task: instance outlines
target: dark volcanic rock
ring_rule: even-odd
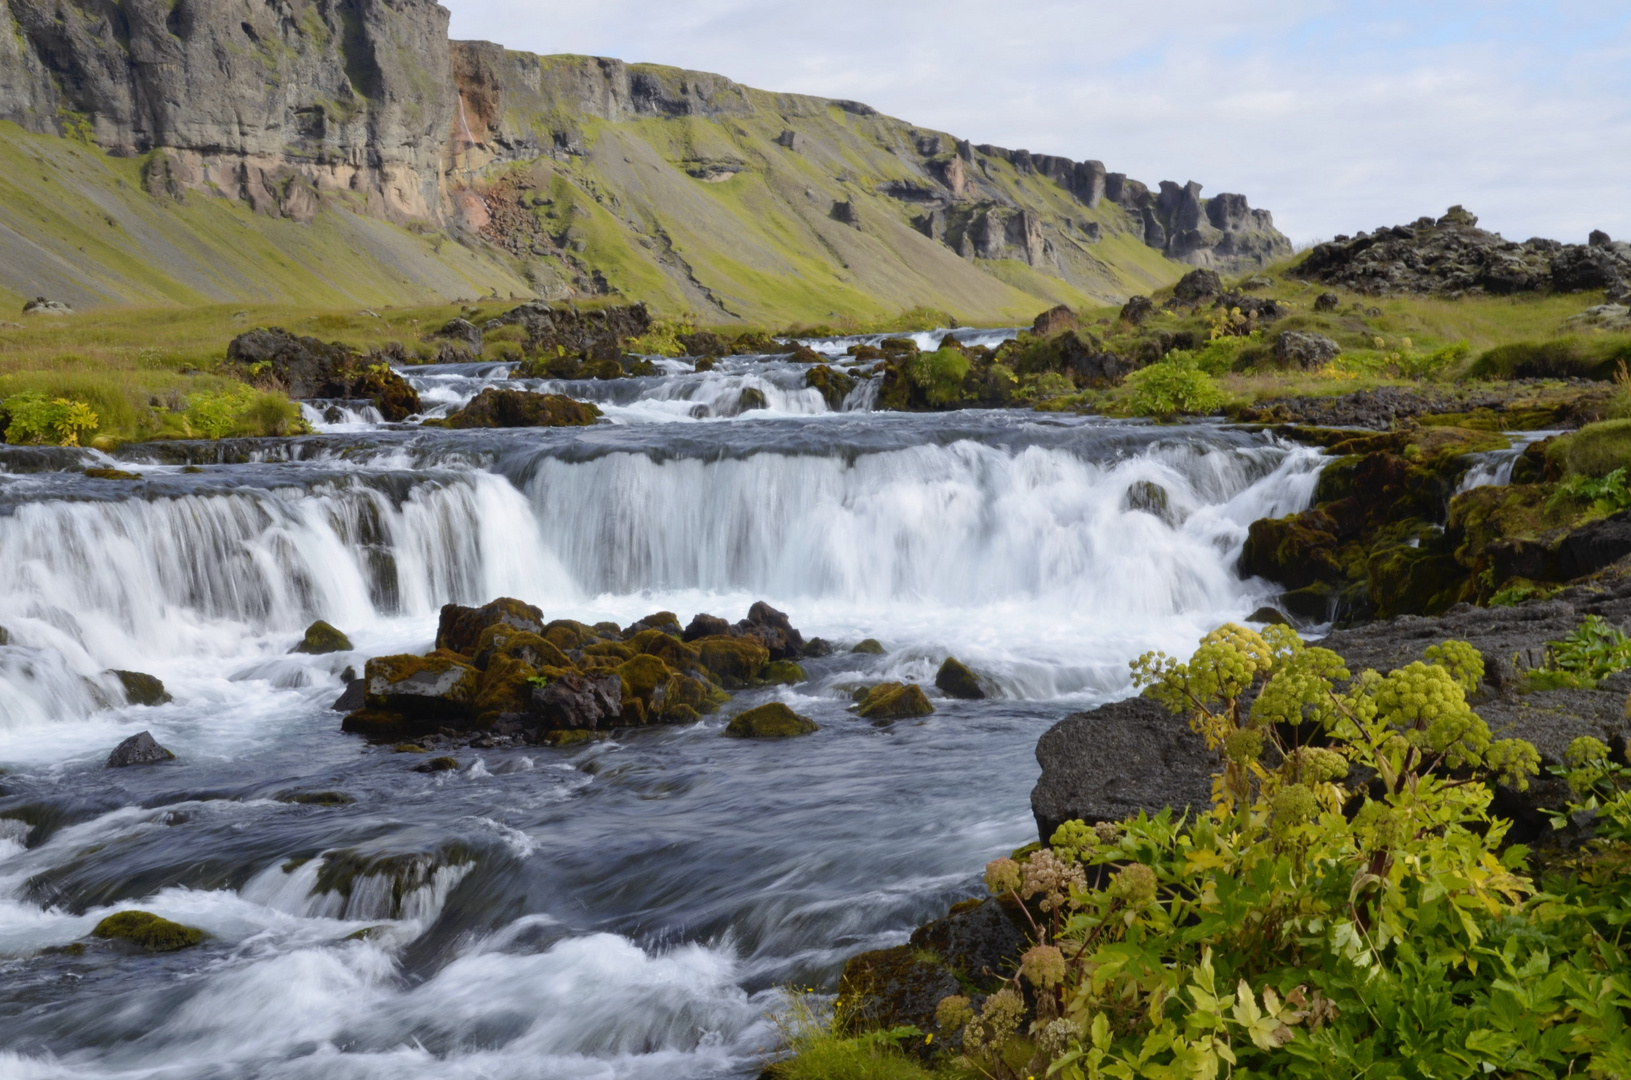
[[[105,765],[110,768],[159,763],[175,759],[175,755],[155,741],[149,732],[143,731],[124,740],[112,751]]]
[[[563,395],[534,393],[520,390],[490,387],[483,390],[463,408],[447,417],[445,425],[454,428],[497,428],[575,426],[592,425],[601,415],[599,408],[591,403],[580,402]]]
[[[473,608],[455,604],[444,605],[440,613],[436,644],[437,648],[468,655],[474,654],[483,631],[493,626],[502,625],[541,636],[544,631],[543,613],[539,608],[512,598],[499,598],[479,608]]]
[[[1572,579],[1595,573],[1631,553],[1631,512],[1622,512],[1609,518],[1589,523],[1574,531],[1563,540],[1558,553],[1561,575],[1565,579]]]
[[[365,706],[367,679],[355,678],[347,681],[346,688],[330,708],[336,711],[347,713],[361,709]]]
[[[651,315],[644,304],[606,307],[582,311],[573,306],[553,307],[543,302],[536,301],[518,306],[498,318],[505,325],[520,324],[526,332],[528,352],[554,356],[559,351],[588,360],[619,360],[627,342],[646,333],[651,325]]]
[[[1030,797],[1040,839],[1045,845],[1062,822],[1078,819],[1088,822],[1119,821],[1142,810],[1153,814],[1166,807],[1200,809],[1211,805],[1211,775],[1216,759],[1186,721],[1152,700],[1132,698],[1064,718],[1041,737],[1035,752],[1043,771]]]
[[[803,651],[803,638],[799,631],[792,627],[788,615],[771,607],[762,600],[752,605],[745,620],[737,623],[730,631],[735,636],[751,637],[760,641],[769,652],[771,660],[799,659]]]
[[[313,337],[298,337],[278,327],[252,330],[236,337],[228,346],[227,360],[245,367],[251,380],[280,389],[295,399],[322,398],[371,399],[387,421],[400,421],[421,410],[417,392],[377,354],[362,354],[342,343],[325,343]]]
[[[1470,293],[1507,294],[1547,290],[1570,291],[1604,289],[1616,294],[1631,271],[1631,248],[1609,242],[1598,245],[1565,245],[1537,238],[1518,244],[1476,227],[1477,217],[1458,206],[1438,220],[1424,218],[1409,226],[1399,226],[1319,245],[1290,274],[1372,295],[1396,293],[1455,295]]]
[[[1033,322],[1030,333],[1042,337],[1052,337],[1060,333],[1077,328],[1078,323],[1074,312],[1066,305],[1061,304],[1038,315]]]
[[[614,725],[621,715],[623,706],[622,679],[615,673],[602,676],[569,674],[554,679],[546,686],[535,688],[533,692],[533,706],[544,727],[559,730],[593,730]]]
[[[953,657],[948,656],[937,671],[934,682],[937,688],[950,697],[968,700],[984,699],[987,695],[978,678],[973,671]]]
[[[1176,284],[1173,289],[1173,299],[1185,304],[1196,305],[1212,300],[1222,294],[1223,290],[1221,280],[1216,272],[1208,269],[1196,269],[1185,274]]]
[[[730,625],[725,619],[705,613],[696,614],[682,633],[682,639],[688,643],[702,638],[729,635]]]
[[[464,346],[472,356],[479,357],[483,350],[483,331],[464,318],[454,318],[434,332],[433,337],[450,341]]]

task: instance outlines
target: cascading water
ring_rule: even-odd
[[[1222,620],[1244,616],[1270,593],[1233,570],[1249,522],[1307,505],[1319,454],[1213,424],[1171,428],[1015,411],[919,415],[872,413],[866,381],[835,413],[786,360],[733,357],[706,373],[668,362],[660,375],[602,383],[513,381],[509,364],[445,365],[410,372],[429,409],[445,414],[488,385],[518,385],[596,399],[612,422],[583,429],[454,432],[319,410],[323,434],[289,442],[130,447],[117,463],[140,481],[89,480],[78,470],[110,461],[92,451],[0,451],[0,954],[0,1076],[627,1077],[751,1076],[774,1048],[778,986],[827,984],[848,954],[889,943],[975,887],[970,871],[1027,839],[1035,738],[1064,713],[1127,691],[1126,661],[1149,647],[1177,651]],[[417,758],[340,735],[333,702],[343,669],[378,653],[429,649],[439,605],[518,595],[556,616],[627,623],[655,609],[736,617],[763,598],[841,650],[806,664],[808,683],[739,695],[733,709],[778,697],[822,724],[817,734],[776,744],[719,739],[724,720],[631,732],[574,750],[528,747],[460,751],[457,770],[416,774]],[[950,654],[988,677],[998,696],[974,703],[936,697],[933,717],[878,728],[845,712],[852,688],[885,677],[926,681]],[[135,906],[206,930],[205,945],[164,957],[70,949],[106,914]],[[119,738],[144,728],[179,755],[176,764],[108,772],[100,761]],[[356,650],[317,657],[289,653],[306,624],[320,617],[346,630]],[[158,674],[175,700],[156,707],[128,706],[111,668]],[[864,636],[884,642],[883,656],[843,651]],[[766,409],[737,408],[746,387],[760,390]],[[849,341],[812,343],[836,356]]]

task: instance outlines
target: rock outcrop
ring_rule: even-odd
[[[1405,294],[1454,296],[1555,291],[1562,292],[1603,291],[1611,301],[1631,298],[1631,244],[1615,242],[1602,232],[1593,233],[1589,244],[1566,245],[1537,237],[1519,244],[1477,227],[1477,217],[1457,205],[1439,219],[1424,216],[1413,223],[1339,238],[1315,247],[1292,274],[1307,280],[1336,285],[1369,295]]]
[[[315,338],[297,336],[277,327],[247,331],[228,344],[227,361],[243,366],[250,381],[283,391],[292,399],[329,398],[370,400],[387,421],[400,421],[421,410],[417,392],[388,364],[388,358],[377,354],[363,354],[342,343],[325,343]]]
[[[146,166],[145,178],[151,193],[175,196],[218,191],[243,199],[261,212],[310,221],[319,200],[329,191],[363,198],[379,216],[398,221],[439,216],[442,160],[457,109],[447,35],[449,12],[431,0],[348,0],[332,5],[238,5],[219,0],[134,0],[112,7],[88,7],[57,0],[3,0],[0,11],[0,117],[34,131],[83,137],[117,154],[131,156],[161,150]]]

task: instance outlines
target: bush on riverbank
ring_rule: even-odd
[[[1183,822],[1169,812],[1112,824],[1065,823],[1046,847],[991,862],[986,885],[1023,913],[1032,941],[1006,986],[988,994],[953,993],[937,1009],[934,1043],[957,1047],[939,1062],[949,1075],[967,1070],[1000,1080],[1022,1077],[1413,1076],[1623,1076],[1631,1066],[1631,963],[1624,932],[1631,923],[1631,781],[1600,740],[1576,738],[1558,770],[1576,798],[1558,826],[1594,820],[1595,835],[1533,875],[1525,849],[1502,844],[1508,825],[1490,813],[1496,781],[1522,786],[1538,769],[1538,755],[1528,743],[1495,738],[1466,700],[1483,675],[1482,657],[1465,642],[1446,642],[1399,671],[1351,676],[1336,653],[1303,646],[1290,631],[1226,626],[1207,636],[1187,663],[1150,653],[1133,666],[1148,695],[1184,715],[1220,757],[1211,812]]]

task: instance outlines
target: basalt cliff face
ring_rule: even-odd
[[[1188,265],[1240,272],[1291,253],[1269,215],[1233,193],[1202,199],[1200,184],[1163,182],[1156,191],[1101,164],[971,143],[884,116],[861,103],[753,90],[716,75],[578,56],[541,56],[447,38],[448,11],[424,0],[0,0],[0,120],[133,161],[136,192],[152,200],[226,199],[261,219],[309,225],[326,213],[365,218],[457,240],[483,266],[458,269],[464,280],[552,297],[615,292],[716,320],[886,315],[920,305],[976,319],[1029,315],[1041,304],[1113,300],[1174,281]],[[135,298],[87,271],[78,299]],[[50,282],[73,278],[74,244],[65,244]],[[0,275],[9,292],[31,290],[15,268]],[[107,211],[106,199],[86,188],[87,211]],[[241,296],[242,290],[204,286],[204,295]],[[38,142],[22,153],[45,165]],[[405,274],[419,283],[447,274]]]

